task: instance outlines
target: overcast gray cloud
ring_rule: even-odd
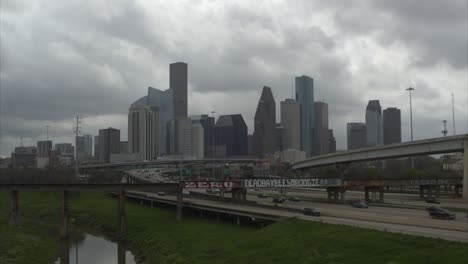
[[[330,125],[335,131],[339,148],[346,147],[345,122],[363,121],[368,99],[380,99],[383,107],[395,106],[402,109],[403,139],[408,141],[408,97],[405,87],[416,86],[414,97],[415,138],[435,137],[440,135],[442,119],[450,119],[451,91],[456,95],[457,133],[467,132],[467,1],[399,1],[299,1],[124,1],[104,0],[94,1],[60,0],[40,1],[2,0],[0,8],[0,44],[1,126],[0,155],[8,155],[23,137],[27,145],[45,137],[46,125],[50,125],[53,142],[72,142],[71,126],[75,115],[84,115],[83,132],[96,135],[99,128],[111,126],[121,129],[122,139],[127,138],[126,115],[130,104],[145,94],[148,86],[168,89],[168,63],[182,61],[189,63],[189,114],[210,113],[213,109],[219,114],[242,113],[252,133],[254,111],[263,85],[271,86],[279,109],[279,102],[291,96],[291,77],[304,74],[314,77],[316,99],[329,103]]]

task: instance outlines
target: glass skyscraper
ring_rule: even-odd
[[[367,146],[376,146],[383,145],[383,141],[382,112],[379,100],[370,100],[367,106],[366,111],[366,126]]]
[[[300,106],[301,142],[301,149],[305,152],[307,156],[311,156],[312,154],[313,135],[314,123],[314,89],[313,78],[306,76],[300,76],[295,78],[296,97],[296,101],[299,102]]]

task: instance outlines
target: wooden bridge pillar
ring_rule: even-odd
[[[183,194],[182,189],[179,189],[177,193],[177,197],[176,220],[179,221],[182,219],[183,200]]]
[[[9,223],[10,227],[14,227],[17,225],[18,213],[18,190],[12,190],[10,193],[10,214]]]
[[[468,141],[465,141],[464,144],[464,152],[463,165],[464,163],[463,170],[463,198],[464,200],[468,200]]]
[[[125,208],[125,191],[124,189],[120,189],[119,191],[118,204],[118,215],[117,213],[118,221],[118,232],[117,237],[120,239],[124,237],[125,236],[126,228]]]
[[[69,206],[68,201],[69,199],[68,190],[64,190],[62,193],[61,201],[60,218],[61,218],[60,225],[60,237],[63,238],[68,238],[68,232],[69,212]]]

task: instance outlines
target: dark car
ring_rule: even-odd
[[[440,201],[433,197],[430,197],[426,199],[425,202],[427,203],[431,203],[440,204]]]
[[[299,198],[294,196],[295,197],[290,197],[289,200],[294,202],[298,202],[301,200]]]
[[[432,218],[438,218],[454,220],[456,217],[456,215],[445,209],[434,207],[427,207],[426,210]]]
[[[304,215],[316,216],[320,216],[320,211],[318,209],[312,208],[303,208],[303,210],[302,211]]]
[[[364,202],[360,201],[353,201],[352,203],[351,201],[351,206],[355,208],[368,208],[368,204]]]
[[[275,203],[281,203],[285,202],[285,199],[281,197],[276,197],[271,200]]]

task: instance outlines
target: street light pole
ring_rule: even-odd
[[[211,111],[213,118],[213,122],[212,145],[212,177],[213,179],[211,180],[214,180],[215,176],[214,158],[215,152],[215,111],[213,111],[215,110]]]
[[[409,91],[410,105],[410,125],[411,137],[411,141],[413,141],[413,127],[412,110],[412,91],[416,90],[415,89],[411,87],[410,87],[405,90]],[[414,169],[414,158],[412,155],[411,160],[411,168]]]

